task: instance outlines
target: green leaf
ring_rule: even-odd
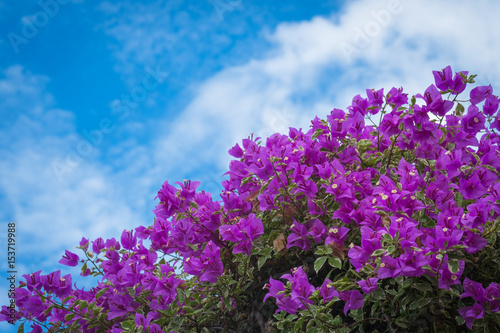
[[[340,258],[336,257],[330,257],[328,260],[329,265],[335,268],[341,269],[342,265]]]
[[[24,333],[24,325],[25,323],[24,322],[20,324],[17,330],[17,333]]]
[[[425,283],[414,283],[412,286],[412,288],[414,288],[420,291],[425,292],[429,291],[433,291],[432,287],[429,284]]]
[[[314,269],[316,272],[317,273],[319,272],[328,258],[325,256],[317,258],[314,264]]]
[[[176,289],[178,290],[178,299],[180,304],[182,305],[185,301],[185,295],[183,291],[182,292],[181,288]]]
[[[465,109],[463,105],[461,103],[457,103],[457,105],[455,109],[455,112],[457,116],[461,117],[464,113]]]
[[[62,302],[62,303],[66,303],[67,302],[71,299],[75,298],[75,296],[69,296],[65,298],[64,298]]]
[[[418,307],[420,308],[424,307],[429,304],[432,300],[433,299],[419,299],[417,302]]]
[[[109,288],[105,288],[101,290],[96,294],[95,298],[96,300],[102,296]]]
[[[122,327],[122,329],[127,330],[131,330],[131,331],[133,330],[135,326],[133,321],[125,321],[121,323]]]
[[[395,320],[395,324],[400,327],[404,328],[408,328],[408,324],[409,324],[408,320],[404,318],[399,318]]]
[[[71,321],[75,316],[75,313],[70,313],[66,315],[65,315],[64,319],[67,323],[67,321]]]
[[[448,264],[448,268],[451,273],[456,274],[459,270],[459,261],[456,259],[452,259],[454,260],[449,260]]]
[[[316,140],[316,138],[324,133],[325,129],[319,128],[318,129],[317,128],[312,136],[313,141],[315,138]]]
[[[375,250],[372,254],[371,256],[374,257],[383,255],[386,251],[385,249],[377,249],[379,250]]]
[[[258,269],[260,270],[262,266],[266,263],[267,259],[269,259],[269,256],[263,256],[258,259]]]
[[[316,251],[315,252],[316,255],[320,256],[329,254],[333,253],[333,251],[331,247],[324,245],[320,245],[322,246],[318,246]]]

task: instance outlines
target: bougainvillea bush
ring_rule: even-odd
[[[164,183],[158,194],[159,203],[154,210],[156,217],[152,225],[124,231],[119,239],[82,240],[79,247],[84,255],[67,251],[60,263],[70,266],[82,265],[81,275],[98,277],[100,282],[93,288],[85,290],[73,285],[71,275],[61,276],[59,271],[44,275],[40,271],[27,275],[16,291],[16,311],[4,306],[0,320],[15,321],[33,332],[150,332],[433,332],[500,332],[500,245],[497,239],[500,222],[500,127],[499,100],[490,86],[474,86],[474,76],[447,68],[433,73],[435,81],[425,92],[409,98],[402,88],[367,90],[366,97],[355,96],[346,110],[334,109],[323,119],[316,117],[308,130],[290,128],[289,134],[275,134],[265,139],[249,137],[229,150],[232,158],[222,192],[216,196],[196,189],[201,183],[194,181]]]

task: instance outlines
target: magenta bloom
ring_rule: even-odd
[[[282,293],[283,294],[277,294],[285,290],[285,286],[284,285],[281,281],[273,279],[274,278],[270,277],[270,282],[265,286],[269,291],[265,296],[263,300],[265,302],[268,297],[274,297],[278,300],[283,298],[286,296]]]
[[[484,315],[484,309],[481,305],[476,302],[473,306],[468,306],[461,308],[458,310],[463,319],[466,321],[466,326],[470,329],[472,329],[472,327],[474,319],[482,319]]]
[[[492,95],[493,90],[491,85],[487,86],[479,86],[472,89],[470,93],[470,100],[471,104],[475,105],[481,102],[487,98],[487,97]]]
[[[460,186],[460,192],[466,200],[471,199],[476,199],[481,197],[487,193],[487,189],[482,183],[477,173],[475,173],[467,179],[461,179],[459,184]]]
[[[294,220],[290,228],[292,233],[287,237],[287,249],[292,248],[290,247],[296,246],[300,247],[302,250],[306,251],[310,249],[312,242],[312,240],[308,238],[309,232],[307,228],[300,223]]]
[[[184,265],[185,271],[189,274],[195,275],[200,277],[201,282],[207,281],[213,283],[217,281],[218,277],[222,275],[223,269],[223,264],[220,258],[220,248],[211,241],[209,241],[205,247],[202,254],[199,258],[193,257],[188,257],[184,259]]]
[[[334,241],[340,246],[342,246],[347,238],[348,233],[350,229],[343,226],[338,227],[334,226],[333,226],[328,229],[328,236],[326,237],[325,244],[326,245]]]
[[[455,73],[454,77],[452,77],[453,73],[452,72],[451,66],[448,66],[440,71],[433,71],[434,76],[436,85],[441,91],[451,90],[452,94],[459,94],[465,89],[466,85],[465,79],[459,74],[467,75],[468,73],[467,71],[463,71],[459,73]]]
[[[336,297],[340,297],[340,295],[338,291],[331,285],[332,281],[331,280],[327,278],[323,283],[319,289],[320,296],[323,298],[323,302],[325,303],[329,302]]]
[[[264,228],[262,221],[252,213],[246,218],[242,218],[234,225],[227,224],[219,226],[219,231],[223,240],[229,241],[235,243],[237,243],[233,250],[233,253],[245,253],[249,256],[255,240],[263,234]]]
[[[347,314],[348,309],[349,310],[355,310],[361,308],[364,304],[364,299],[360,291],[358,290],[348,290],[340,293],[340,298],[345,301],[346,301],[346,303],[344,307],[344,314]]]
[[[463,283],[464,292],[460,297],[460,298],[471,297],[476,301],[482,303],[486,302],[486,293],[481,283],[473,281],[467,278],[466,277]]]
[[[499,103],[500,101],[498,97],[494,96],[490,96],[486,97],[485,102],[483,108],[483,112],[486,116],[491,117],[496,113],[499,107]]]
[[[326,227],[320,220],[314,218],[313,223],[313,224],[310,231],[309,230],[308,234],[313,237],[316,243],[321,243],[325,240],[327,232],[327,228]]]
[[[451,110],[454,104],[453,102],[447,100],[443,100],[442,95],[434,85],[430,85],[425,91],[424,95],[418,94],[414,97],[425,99],[424,100],[427,104],[427,110],[438,116],[443,116],[450,110]]]
[[[292,270],[292,274],[286,274],[281,277],[283,279],[287,279],[292,285],[291,299],[298,301],[301,304],[310,303],[310,304],[314,303],[308,299],[316,289],[309,283],[308,278],[302,267],[299,268]]]
[[[365,294],[369,294],[374,291],[378,289],[377,283],[379,279],[377,278],[367,278],[369,279],[358,281],[357,283],[360,285],[362,289]]]
[[[133,230],[125,230],[122,232],[121,239],[121,245],[122,245],[124,249],[131,250],[136,246],[137,242],[137,238]]]
[[[485,128],[485,116],[480,112],[478,107],[474,105],[470,105],[467,114],[463,117],[461,122],[464,130],[467,134],[468,133],[474,134]]]

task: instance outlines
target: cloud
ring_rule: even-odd
[[[299,127],[308,127],[308,120],[317,115],[324,117],[333,107],[346,108],[352,97],[368,88],[402,86],[412,94],[423,91],[433,80],[431,72],[451,64],[455,70],[467,70],[482,75],[494,73],[496,77],[500,74],[495,57],[499,50],[499,33],[490,26],[500,5],[493,1],[479,5],[465,1],[455,2],[453,8],[445,1],[391,1],[384,2],[358,1],[347,4],[340,12],[325,16],[318,16],[308,21],[281,24],[266,37],[273,46],[260,56],[240,66],[227,67],[200,85],[192,101],[174,123],[165,125],[165,135],[158,140],[156,162],[171,171],[180,167],[174,161],[182,161],[182,169],[202,174],[207,165],[215,165],[218,170],[224,170],[229,159],[226,152],[234,143],[260,129],[273,127],[272,119],[276,120],[278,111],[287,108],[294,116],[282,121],[280,125]],[[356,52],[347,56],[344,47],[348,43]],[[483,52],[487,47],[493,51]]]
[[[18,225],[19,259],[25,262],[28,269],[53,265],[59,260],[64,248],[73,249],[78,243],[82,236],[93,238],[100,236],[108,237],[120,235],[122,230],[147,222],[142,220],[144,209],[135,202],[134,196],[145,189],[132,180],[127,183],[122,174],[100,163],[96,156],[87,156],[83,167],[76,167],[62,182],[58,181],[51,164],[56,160],[64,159],[69,148],[81,139],[75,131],[73,112],[54,107],[54,99],[46,90],[45,85],[49,78],[31,74],[18,65],[5,69],[4,78],[0,80],[0,100],[4,100],[2,109],[17,115],[11,118],[9,126],[2,128],[0,138],[3,144],[0,150],[0,171],[1,206],[8,208],[2,212],[2,220],[14,220]],[[127,191],[128,186],[136,186],[137,189]]]

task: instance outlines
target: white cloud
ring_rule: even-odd
[[[274,44],[273,48],[263,53],[262,58],[253,60],[241,66],[226,68],[201,85],[195,97],[176,122],[168,126],[156,150],[166,155],[157,154],[157,162],[174,170],[180,166],[175,161],[201,171],[204,165],[216,162],[221,171],[228,163],[227,149],[244,137],[263,128],[269,128],[277,111],[286,107],[297,116],[287,119],[286,126],[306,127],[315,115],[324,116],[334,107],[346,108],[353,96],[359,93],[363,95],[366,88],[380,88],[403,87],[412,94],[423,91],[433,80],[431,71],[441,69],[450,63],[455,70],[468,70],[479,74],[500,77],[496,56],[500,52],[499,31],[491,28],[500,4],[494,1],[475,3],[464,1],[454,2],[453,6],[444,1],[397,1],[375,2],[366,0],[349,3],[340,13],[325,17],[316,17],[309,21],[281,24],[266,37]],[[346,57],[343,46],[349,44],[357,49],[353,57]]]
[[[115,172],[108,167],[103,166],[93,155],[83,159],[80,166],[75,165],[67,175],[60,182],[51,164],[55,161],[65,161],[69,147],[82,140],[75,132],[73,113],[53,107],[52,98],[45,90],[44,84],[48,78],[33,75],[25,71],[18,65],[5,70],[5,78],[0,81],[0,99],[4,100],[3,109],[9,112],[17,112],[8,127],[3,127],[0,136],[3,144],[0,149],[0,171],[0,187],[3,195],[2,206],[9,208],[1,214],[3,219],[16,221],[18,227],[19,249],[19,259],[27,263],[28,269],[51,266],[58,261],[64,248],[73,249],[78,243],[82,236],[93,238],[100,236],[106,237],[119,237],[123,229],[133,227],[146,222],[141,220],[143,209],[134,200],[137,191],[144,191],[143,187],[127,191],[129,185],[136,186],[134,178],[127,183],[120,172]],[[45,262],[30,262],[30,258]],[[7,95],[11,99],[4,99]]]

